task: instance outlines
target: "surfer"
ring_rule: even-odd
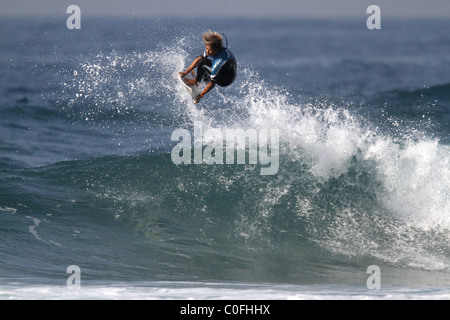
[[[197,67],[196,79],[185,79],[186,83],[191,86],[197,86],[203,80],[207,84],[204,90],[194,98],[194,102],[198,103],[202,97],[215,87],[216,84],[220,86],[228,86],[234,82],[237,70],[237,63],[235,58],[231,51],[226,47],[223,46],[223,41],[222,36],[218,33],[210,30],[202,35],[202,39],[205,45],[205,50],[204,54],[197,57],[185,71],[179,73],[181,78],[185,77]]]

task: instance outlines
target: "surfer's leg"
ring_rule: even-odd
[[[185,71],[181,72],[180,71],[180,76],[183,78],[188,74],[194,70],[198,65],[199,61],[204,57],[202,56],[198,56]]]
[[[197,69],[196,81],[200,83],[203,79],[206,82],[210,82],[210,76],[212,64],[211,60],[204,57],[198,62]]]

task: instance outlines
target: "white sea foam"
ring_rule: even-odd
[[[46,240],[44,239],[38,234],[37,229],[44,220],[41,220],[37,218],[30,216],[26,216],[26,218],[31,219],[33,222],[33,224],[28,227],[28,231],[35,237],[35,239],[46,243],[50,243],[59,247],[63,246],[59,243],[52,240]]]
[[[6,207],[0,207],[0,211],[5,212],[7,212],[13,215],[17,212],[17,209],[15,208],[4,206]]]
[[[417,300],[421,299],[434,300],[445,300],[450,299],[450,290],[446,288],[433,287],[391,288],[383,288],[379,290],[371,290],[361,287],[330,285],[317,285],[313,286],[297,285],[220,283],[170,282],[155,282],[142,285],[118,284],[111,284],[83,286],[79,289],[70,289],[64,286],[36,285],[0,285],[0,300],[69,300],[84,299],[119,300],[239,300],[367,300]]]

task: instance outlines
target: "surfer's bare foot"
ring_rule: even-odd
[[[184,79],[184,81],[185,81],[187,85],[192,86],[197,86],[198,84],[198,82],[194,79]]]

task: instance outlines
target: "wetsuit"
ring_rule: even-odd
[[[220,86],[227,86],[234,82],[236,77],[237,69],[237,63],[235,58],[231,51],[228,48],[222,47],[217,54],[212,56],[208,57],[205,52],[197,66],[197,72],[196,81],[201,83],[201,80],[208,82],[212,81],[213,82]]]

